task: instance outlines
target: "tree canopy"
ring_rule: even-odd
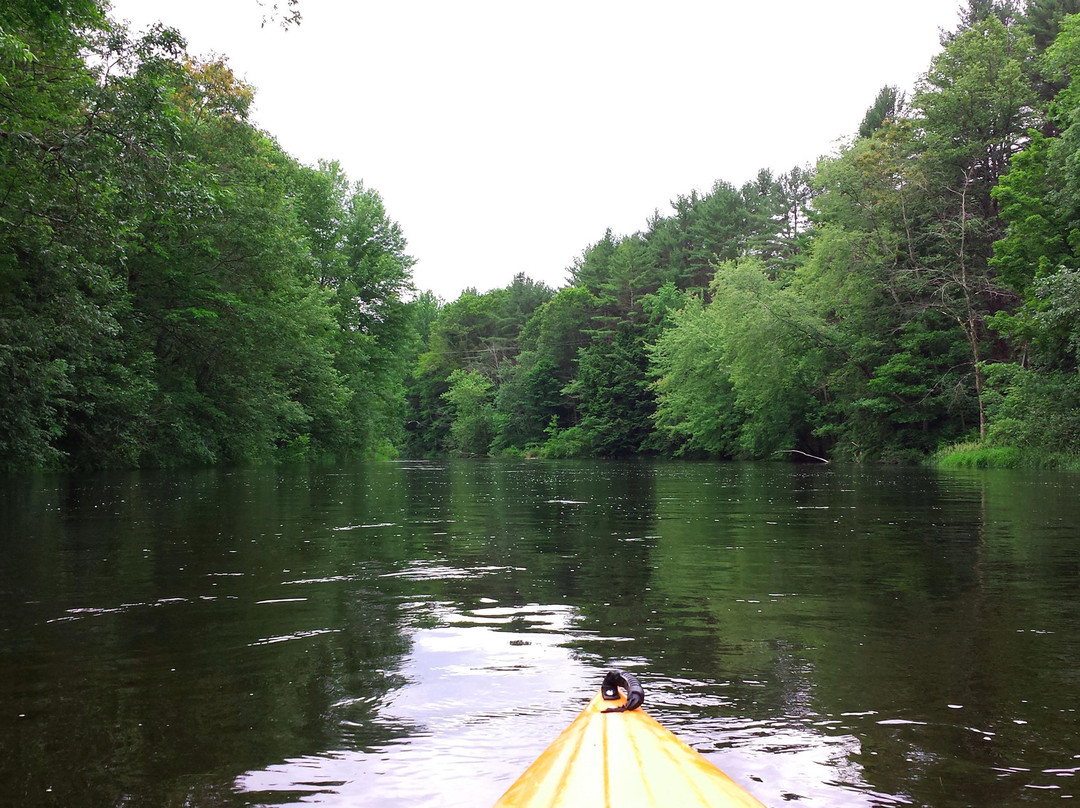
[[[137,36],[106,18],[103,6],[90,2],[17,2],[0,11],[0,222],[0,466],[8,469],[59,466],[85,467],[249,462],[392,451],[403,420],[403,380],[413,331],[406,296],[412,286],[404,239],[374,191],[348,183],[337,164],[303,167],[247,119],[254,91],[237,79],[225,58],[203,60],[190,56],[179,33],[159,27]]]
[[[813,166],[761,170],[740,185],[721,179],[678,196],[639,233],[603,233],[567,268],[568,283],[555,290],[518,272],[504,289],[468,289],[450,303],[413,288],[407,240],[376,190],[349,178],[336,161],[303,166],[248,119],[255,91],[238,78],[225,57],[193,57],[179,32],[159,26],[137,35],[114,23],[98,0],[11,1],[0,15],[0,469],[267,462],[408,454],[767,458],[801,453],[835,459],[913,461],[935,454],[973,464],[995,457],[1034,463],[1074,463],[1080,451],[1080,87],[1080,6],[1072,0],[969,0],[912,93],[885,85],[859,122],[838,122],[837,130],[857,133]],[[267,12],[287,25],[298,22],[292,0]]]

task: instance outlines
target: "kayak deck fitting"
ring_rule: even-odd
[[[634,675],[615,670],[606,675],[600,691],[577,717],[507,790],[493,808],[699,808],[764,808],[763,804],[702,756],[639,708],[645,695]]]

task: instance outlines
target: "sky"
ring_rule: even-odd
[[[547,0],[299,0],[300,26],[262,25],[265,10],[257,0],[112,0],[113,16],[140,30],[157,21],[179,29],[195,56],[226,56],[237,75],[257,88],[252,119],[296,159],[312,166],[319,159],[338,160],[350,178],[378,191],[408,241],[416,287],[452,301],[468,286],[482,291],[507,286],[519,271],[554,288],[565,285],[573,261],[610,228],[616,236],[644,230],[653,213],[670,214],[670,201],[723,180],[739,186],[767,167],[778,174],[831,153],[854,132],[882,86],[894,84],[909,95],[939,49],[939,30],[955,28],[960,4],[953,0],[766,0],[755,2],[724,0]]]

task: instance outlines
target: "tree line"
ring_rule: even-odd
[[[110,21],[98,0],[15,0],[0,11],[0,464],[8,469],[258,462],[396,454],[767,458],[792,451],[841,460],[1068,466],[1080,455],[1080,82],[1080,0],[969,0],[911,96],[885,86],[838,153],[779,174],[765,168],[741,187],[724,181],[679,197],[630,236],[605,233],[576,259],[558,290],[518,274],[507,287],[486,292],[469,289],[449,304],[413,289],[405,238],[375,191],[348,180],[336,162],[302,166],[247,119],[253,93],[221,59],[192,59],[177,32],[159,27],[137,37]]]
[[[411,263],[400,228],[388,218],[378,192],[349,181],[337,163],[302,166],[247,118],[254,94],[221,57],[202,61],[189,55],[180,33],[160,26],[137,36],[109,19],[102,0],[9,0],[0,16],[0,469],[252,463],[393,452],[404,434],[403,378],[416,340],[409,305]]]
[[[481,295],[471,291],[437,311],[425,352],[409,378],[410,441],[416,452],[519,453],[553,457],[651,454],[714,458],[765,458],[792,451],[834,459],[915,462],[935,456],[945,463],[978,465],[1069,465],[1080,453],[1080,234],[1080,48],[1080,4],[1074,0],[1030,0],[1023,9],[1013,2],[970,0],[910,98],[894,87],[884,87],[849,141],[835,154],[777,176],[766,169],[740,188],[720,180],[708,193],[678,197],[668,215],[655,214],[645,231],[617,238],[610,233],[586,249],[557,293],[517,278],[509,288]]]

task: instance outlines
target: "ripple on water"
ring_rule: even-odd
[[[520,570],[521,568],[506,566],[483,566],[466,568],[425,561],[408,564],[404,570],[380,574],[379,578],[399,578],[418,581],[437,580],[459,580]]]
[[[422,604],[437,615],[438,625],[410,631],[410,650],[398,668],[405,673],[402,685],[378,701],[377,722],[402,728],[400,739],[368,748],[339,748],[244,773],[235,788],[264,803],[287,802],[304,793],[303,800],[333,806],[372,804],[394,808],[429,804],[455,808],[490,805],[585,705],[608,665],[643,670],[648,660],[640,657],[593,656],[582,653],[582,640],[618,640],[582,630],[580,612],[568,605],[532,603],[516,607],[487,603],[468,610],[443,601]],[[851,759],[861,751],[859,741],[850,734],[827,734],[804,719],[741,720],[720,716],[733,705],[713,683],[675,677],[648,681],[648,706],[655,715],[739,782],[771,805],[799,799],[814,804],[856,808],[903,804],[905,800],[874,792]],[[368,728],[342,713],[342,738],[363,738]],[[346,714],[363,696],[339,699],[338,705]],[[822,782],[822,766],[834,772],[836,778]]]
[[[250,647],[269,645],[300,639],[304,639],[321,635],[341,633],[342,629],[315,629],[317,630],[299,631],[289,634],[270,637],[259,639],[247,644]]]
[[[409,729],[401,741],[366,750],[338,749],[248,772],[236,780],[236,789],[271,803],[287,801],[299,791],[318,795],[319,803],[331,805],[375,804],[387,807],[424,805],[469,806],[490,804],[585,704],[599,676],[567,646],[568,635],[579,619],[575,609],[562,605],[527,604],[519,607],[486,605],[468,611],[431,603],[439,618],[438,627],[413,629],[410,636],[410,651],[399,668],[407,673],[406,683],[380,700],[378,722]],[[343,736],[363,729],[343,723]],[[338,703],[350,707],[356,697],[345,697]]]

